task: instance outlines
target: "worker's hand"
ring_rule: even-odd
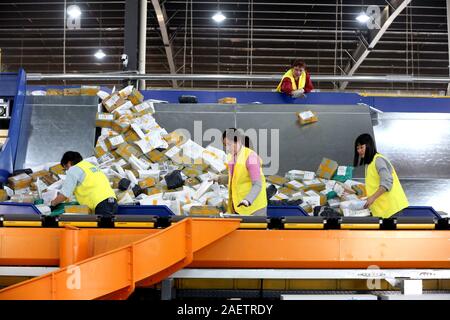
[[[304,97],[304,89],[298,89],[300,90],[296,90],[292,92],[292,97],[295,98],[300,98]]]
[[[367,200],[366,204],[364,205],[364,209],[367,209],[375,202],[376,198],[372,196],[370,197],[368,197]]]
[[[250,206],[250,202],[247,200],[246,199],[242,200],[239,204],[238,207],[245,206],[243,207],[248,207]]]

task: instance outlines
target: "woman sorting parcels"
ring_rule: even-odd
[[[235,128],[231,128],[224,131],[222,137],[228,159],[227,163],[228,175],[219,176],[218,181],[223,184],[228,183],[229,196],[227,212],[243,215],[265,216],[267,208],[266,183],[262,170],[262,162],[259,156],[252,150],[243,145],[245,137]]]
[[[384,218],[389,218],[400,213],[405,208],[409,206],[408,201],[395,170],[389,161],[383,156],[377,152],[374,140],[369,134],[362,134],[356,139],[355,143],[354,166],[365,165],[365,182],[368,199],[365,208],[370,208],[373,216]]]

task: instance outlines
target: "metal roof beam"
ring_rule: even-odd
[[[399,15],[407,6],[413,0],[389,0],[387,5],[384,9],[381,14],[381,21],[380,28],[371,31],[369,35],[369,39],[361,39],[356,49],[353,54],[352,59],[350,60],[345,68],[345,71],[348,76],[352,76],[357,70],[364,61],[365,59],[375,47],[390,26]],[[349,82],[343,82],[340,87],[341,90],[345,90]]]
[[[170,73],[176,74],[176,69],[175,65],[172,45],[169,38],[166,22],[167,20],[167,15],[165,9],[160,5],[159,0],[151,0],[152,4],[154,8],[156,16],[159,26],[161,34],[168,63],[169,67]],[[177,80],[172,80],[173,87],[178,87]]]

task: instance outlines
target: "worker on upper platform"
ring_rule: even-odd
[[[400,214],[402,210],[409,206],[409,204],[396,172],[391,163],[382,155],[378,153],[372,136],[368,134],[362,134],[356,139],[355,143],[354,166],[365,165],[365,184],[368,197],[365,207],[370,209],[373,216],[384,218],[389,218],[394,216]]]
[[[276,89],[277,92],[284,93],[293,97],[293,98],[297,98],[304,97],[304,94],[311,92],[314,88],[314,87],[310,78],[310,75],[306,69],[306,65],[303,60],[297,59],[292,63],[291,67],[283,76]]]
[[[263,216],[267,215],[267,205],[266,184],[265,177],[262,170],[262,161],[257,154],[246,146],[245,137],[240,131],[234,128],[231,128],[224,131],[222,136],[223,142],[228,158],[227,163],[228,175],[222,175],[215,180],[223,184],[228,184],[229,199],[227,211],[234,214],[247,215]]]
[[[116,213],[118,206],[116,196],[106,175],[97,167],[91,163],[82,159],[80,153],[72,151],[67,151],[63,156],[61,160],[61,164],[66,171],[66,176],[61,189],[55,199],[51,201],[51,205],[55,206],[69,199],[74,194],[79,204],[88,206],[92,213],[99,215],[111,215]]]

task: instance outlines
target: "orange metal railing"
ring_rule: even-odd
[[[63,267],[57,271],[8,287],[0,291],[0,300],[11,299],[38,299],[42,300],[59,299],[125,299],[133,292],[136,285],[151,285],[159,282],[171,274],[188,265],[192,262],[194,253],[235,230],[239,227],[240,220],[230,219],[193,219],[189,218],[175,224],[168,228],[133,242],[127,245],[89,258],[88,237],[88,230],[72,228],[64,230],[59,239],[60,262]]]

